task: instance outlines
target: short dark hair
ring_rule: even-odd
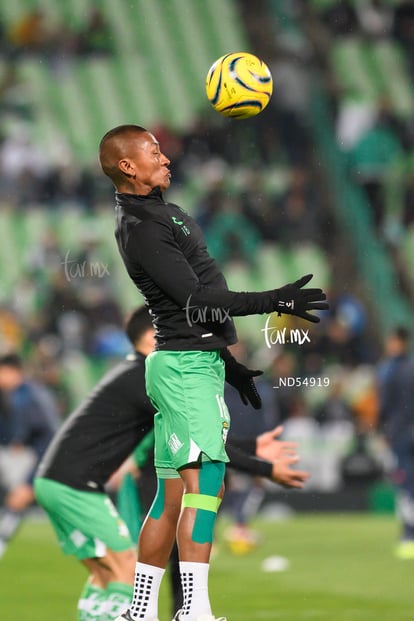
[[[130,313],[125,322],[125,332],[133,346],[145,332],[153,327],[153,326],[150,314],[146,306],[142,305]]]
[[[131,137],[131,134],[139,135],[148,131],[139,125],[125,124],[116,127],[108,131],[101,139],[99,147],[99,160],[103,171],[112,181],[117,189],[119,184],[123,179],[123,175],[120,171],[118,165],[118,157],[126,155],[123,152],[122,143],[125,138]]]
[[[123,134],[133,132],[139,133],[143,133],[148,131],[147,129],[141,126],[133,124],[124,124],[115,127],[105,133],[100,142],[99,146],[99,150],[101,150],[104,144],[109,140],[120,136]]]
[[[14,353],[9,353],[1,356],[0,357],[0,365],[1,367],[6,366],[11,367],[17,369],[22,369],[23,367],[23,362],[21,358],[18,354]]]
[[[396,338],[402,342],[406,344],[408,344],[411,338],[411,333],[409,329],[405,326],[399,325],[400,326],[396,326],[391,330],[390,335],[391,336]]]

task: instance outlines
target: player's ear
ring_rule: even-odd
[[[136,173],[135,166],[133,162],[128,158],[122,158],[118,163],[118,167],[121,172],[125,175],[129,177],[135,177]]]

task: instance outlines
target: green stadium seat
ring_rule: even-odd
[[[18,260],[10,260],[11,256],[17,258],[22,254],[16,237],[13,215],[7,208],[0,209],[0,227],[1,233],[0,256],[0,263],[2,267],[1,278],[0,298],[4,298],[9,295],[15,282],[19,276],[20,266]]]
[[[378,70],[382,77],[383,87],[383,94],[387,96],[396,114],[403,118],[411,118],[414,107],[414,93],[410,79],[407,70],[404,58],[397,44],[391,41],[384,40],[372,45],[372,54]]]
[[[290,257],[288,253],[279,245],[271,243],[261,245],[258,251],[257,256],[258,269],[260,274],[260,287],[264,290],[280,287],[292,280],[292,273]]]
[[[247,49],[247,41],[236,9],[235,0],[211,0],[199,3],[182,0],[137,0],[133,3],[125,3],[122,10],[111,0],[103,0],[100,4],[113,32],[115,52],[113,56],[104,58],[69,58],[53,69],[45,60],[21,60],[29,86],[30,100],[35,111],[34,133],[39,144],[49,150],[56,147],[56,136],[63,136],[80,162],[95,162],[97,146],[102,135],[109,128],[121,123],[136,123],[151,128],[161,121],[175,128],[188,128],[199,112],[209,107],[204,92],[204,80],[209,67],[215,59],[232,49]],[[8,22],[14,22],[30,9],[40,6],[57,23],[63,23],[73,30],[80,28],[92,7],[97,6],[93,0],[17,0],[6,4],[3,11]]]
[[[94,370],[93,362],[80,352],[72,352],[65,356],[62,364],[63,370],[63,376],[64,382],[70,396],[70,407],[73,409],[79,405],[93,387],[96,381],[96,373]]]
[[[294,280],[306,274],[311,273],[314,275],[314,279],[309,286],[316,286],[325,289],[330,285],[330,271],[328,261],[324,254],[319,247],[314,244],[309,243],[302,246],[295,246],[291,253],[291,258],[294,271]]]
[[[406,232],[404,236],[401,250],[404,260],[407,264],[408,272],[412,274],[414,271],[414,228],[410,227]]]
[[[365,45],[359,38],[348,38],[334,43],[332,50],[332,59],[333,67],[337,80],[345,95],[356,95],[370,101],[375,101],[377,98],[377,86],[373,75],[368,64]]]

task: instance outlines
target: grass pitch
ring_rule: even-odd
[[[234,556],[227,549],[224,543],[220,543],[210,571],[211,598],[215,614],[233,621],[414,621],[414,561],[397,561],[392,555],[397,533],[397,525],[392,517],[364,515],[313,515],[296,517],[284,522],[268,522],[260,520],[254,525],[263,534],[263,543],[254,551],[244,556]],[[29,521],[24,526],[0,563],[0,621],[76,621],[76,602],[87,573],[74,559],[63,557],[48,523]],[[272,556],[282,556],[290,560],[286,571],[266,573],[261,568],[263,560]],[[160,610],[160,621],[170,621],[167,585],[163,585]],[[220,536],[226,524],[223,519],[217,530],[218,540],[223,540]]]

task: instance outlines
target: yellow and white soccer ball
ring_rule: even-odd
[[[215,110],[224,116],[240,119],[245,119],[257,115],[267,106],[273,91],[273,81],[272,76],[266,64],[261,60],[252,54],[244,52],[225,54],[214,62],[208,72],[206,79],[206,91],[208,99]]]

